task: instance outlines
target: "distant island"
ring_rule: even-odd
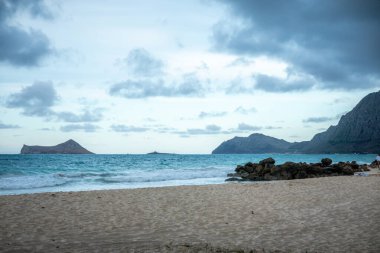
[[[380,153],[380,91],[369,94],[365,97],[349,112],[340,119],[338,125],[329,127],[326,131],[316,134],[310,141],[296,142],[293,143],[283,140],[257,133],[255,133],[247,137],[235,137],[220,144],[216,149],[211,152],[215,154],[274,153],[306,153],[304,154],[314,153]]]
[[[162,153],[160,152],[154,151],[146,154],[149,155],[174,155],[174,153]]]
[[[74,140],[71,139],[55,146],[33,146],[23,145],[23,146],[20,153],[23,154],[94,154],[81,146],[81,145],[74,141]]]

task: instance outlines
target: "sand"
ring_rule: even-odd
[[[231,183],[220,185],[168,187],[157,188],[60,193],[48,193],[24,195],[0,196],[0,252],[201,252],[250,252],[271,252],[275,251],[286,252],[380,252],[380,176],[358,177],[351,176],[257,183]]]

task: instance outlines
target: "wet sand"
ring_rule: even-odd
[[[258,252],[365,252],[380,252],[380,176],[353,177],[337,177],[258,183],[231,183],[220,185],[167,187],[159,188],[116,190],[62,193],[47,193],[24,195],[0,196],[0,252],[198,252],[244,252],[239,250]]]

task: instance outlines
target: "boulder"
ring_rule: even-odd
[[[332,164],[332,160],[329,158],[325,158],[321,159],[321,162],[323,166],[330,166]]]
[[[234,172],[241,173],[245,171],[245,166],[239,165],[238,164],[235,170],[236,171]]]
[[[270,165],[274,165],[275,164],[275,160],[273,158],[269,157],[269,158],[264,159],[259,162],[259,164],[265,166],[266,164]]]
[[[376,160],[372,162],[369,166],[369,167],[373,168],[377,168],[378,166],[378,164]]]
[[[231,181],[243,181],[241,179],[234,177],[230,177],[232,178],[228,178],[224,181],[228,182]]]
[[[354,170],[349,166],[345,166],[342,171],[343,174],[346,175],[354,175]]]

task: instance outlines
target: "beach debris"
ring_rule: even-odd
[[[340,162],[333,164],[331,158],[323,158],[320,163],[290,162],[286,162],[280,165],[275,165],[275,160],[270,157],[255,163],[249,162],[244,165],[238,165],[235,170],[235,173],[229,173],[226,181],[260,181],[283,180],[299,179],[321,177],[332,176],[353,175],[358,172],[368,171],[367,164],[360,165],[355,161]]]

